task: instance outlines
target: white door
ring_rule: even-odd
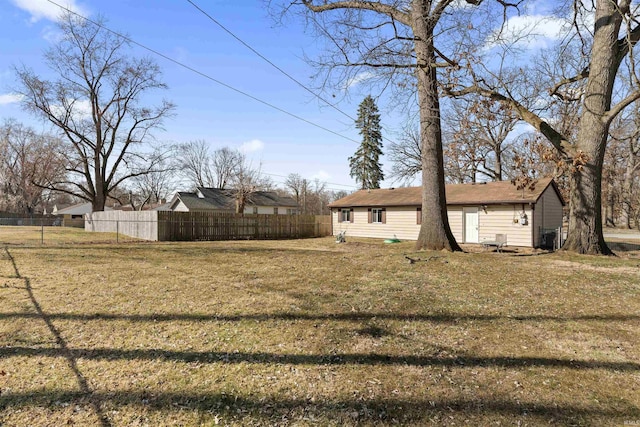
[[[479,227],[478,208],[464,208],[465,239],[464,237],[465,243],[479,243]]]

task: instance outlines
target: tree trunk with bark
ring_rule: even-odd
[[[570,217],[568,236],[563,249],[583,254],[612,254],[603,237],[601,192],[603,164],[610,122],[606,114],[610,111],[613,87],[620,63],[618,41],[622,17],[614,2],[606,1],[599,1],[596,8],[594,36],[587,84],[585,90],[583,109],[576,144],[575,170],[571,178]]]
[[[441,121],[436,69],[433,65],[435,61],[433,38],[434,24],[424,17],[429,16],[424,2],[416,0],[412,5],[413,32],[416,38],[415,49],[417,60],[416,72],[417,76],[420,117],[422,178],[422,222],[416,245],[417,249],[461,251],[452,233],[449,225],[446,205],[444,169],[444,160],[442,144]]]
[[[622,193],[622,215],[626,229],[632,229],[631,217],[632,219],[632,202],[634,174],[636,169],[637,160],[636,159],[637,153],[633,151],[634,143],[635,142],[631,141],[627,157],[627,162],[623,184]]]

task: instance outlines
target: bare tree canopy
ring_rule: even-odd
[[[471,14],[481,0],[469,0],[461,2],[451,0],[429,1],[420,0],[388,1],[325,0],[321,1],[301,0],[302,5],[306,7],[308,20],[328,42],[326,52],[314,61],[321,72],[327,72],[325,82],[337,82],[337,86],[348,87],[355,81],[365,79],[383,89],[389,87],[395,90],[415,90],[420,119],[422,186],[422,221],[417,243],[417,249],[434,249],[461,250],[450,229],[446,210],[445,185],[437,67],[458,67],[452,59],[457,56],[467,30],[458,24]],[[300,2],[287,2],[285,9],[292,10],[291,6]],[[499,2],[506,7],[508,2]]]
[[[6,210],[31,214],[35,212],[36,208],[43,208],[47,194],[46,187],[64,177],[65,173],[66,160],[63,155],[65,148],[58,138],[47,135],[38,134],[33,130],[9,119],[0,128],[0,210]]]
[[[610,125],[619,113],[640,98],[640,85],[635,84],[620,92],[617,84],[622,70],[629,70],[633,81],[637,82],[640,78],[636,72],[637,64],[634,50],[640,37],[640,31],[638,7],[629,0],[599,0],[587,2],[576,1],[562,3],[555,13],[558,20],[564,22],[565,35],[554,49],[543,53],[548,57],[553,56],[554,61],[540,61],[546,66],[542,71],[533,67],[518,70],[508,65],[518,62],[511,44],[506,40],[499,40],[496,46],[502,49],[503,60],[494,68],[485,61],[481,67],[474,63],[461,64],[459,71],[446,90],[450,95],[459,96],[474,93],[508,104],[521,118],[532,126],[554,146],[570,173],[570,212],[568,236],[564,249],[581,253],[598,254],[611,254],[602,234],[602,172]],[[549,119],[549,112],[553,110],[553,105],[562,105],[576,112],[574,126],[567,126],[571,121]]]
[[[157,89],[165,89],[166,85],[159,80],[161,73],[159,67],[148,58],[136,59],[127,57],[127,40],[67,12],[61,18],[59,26],[63,39],[45,53],[46,64],[60,77],[55,81],[43,80],[27,67],[15,69],[20,85],[17,92],[23,95],[23,104],[27,109],[55,126],[70,145],[66,178],[51,183],[51,188],[68,193],[91,202],[94,211],[104,210],[106,199],[115,188],[129,178],[147,173],[153,167],[147,163],[145,154],[141,151],[142,145],[152,140],[151,132],[161,127],[163,121],[172,111],[173,105],[165,100],[153,107],[143,105],[143,96]]]

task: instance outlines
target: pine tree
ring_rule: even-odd
[[[358,149],[353,156],[349,158],[350,169],[350,176],[361,183],[361,189],[369,189],[380,188],[380,183],[384,178],[382,167],[378,159],[382,153],[382,139],[380,121],[380,115],[374,99],[369,95],[360,103],[358,111],[358,116],[355,122],[356,128],[359,129],[362,136],[362,142]]]

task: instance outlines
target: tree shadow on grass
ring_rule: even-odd
[[[257,364],[318,365],[388,365],[425,367],[430,366],[459,367],[495,367],[515,369],[537,367],[583,370],[600,369],[627,372],[640,372],[640,363],[591,360],[580,360],[542,357],[523,357],[499,356],[487,357],[462,354],[447,356],[392,355],[375,353],[296,354],[257,352],[177,351],[161,349],[119,349],[103,348],[83,349],[37,348],[22,346],[0,348],[0,359],[15,356],[69,357],[75,360],[79,359],[112,361],[121,360],[143,360],[230,364],[246,363]]]
[[[124,320],[148,322],[186,320],[197,321],[226,321],[290,319],[358,321],[383,318],[411,321],[450,322],[505,319],[562,321],[575,319],[533,315],[517,317],[437,314],[431,315],[397,315],[385,313],[339,313],[332,315],[312,315],[284,313],[230,316],[192,315],[117,315],[102,313],[87,316],[72,314],[49,314],[44,312],[35,297],[28,278],[21,276],[14,259],[7,250],[18,278],[22,279],[36,313],[4,313],[0,318],[29,317],[43,320],[56,340],[56,348],[12,347],[0,348],[0,359],[15,356],[44,356],[65,358],[77,381],[78,391],[55,390],[0,394],[0,410],[42,406],[50,408],[61,401],[91,406],[103,427],[112,425],[107,410],[114,407],[129,406],[167,411],[188,410],[219,414],[236,420],[253,419],[266,424],[296,417],[316,418],[341,424],[366,423],[428,423],[451,415],[481,417],[486,414],[504,417],[533,417],[544,423],[574,424],[597,418],[634,419],[640,417],[640,411],[637,407],[620,404],[615,408],[610,408],[490,399],[447,399],[436,397],[428,400],[381,398],[367,400],[357,399],[314,401],[307,399],[293,399],[190,392],[172,393],[152,390],[144,392],[114,390],[107,392],[92,390],[76,362],[81,359],[100,360],[149,360],[229,364],[238,363],[308,365],[377,365],[526,368],[535,367],[551,367],[580,370],[601,369],[628,372],[640,372],[640,364],[628,362],[580,361],[552,358],[518,357],[479,357],[462,354],[450,357],[430,356],[400,356],[381,354],[283,354],[258,352],[246,353],[169,351],[160,349],[71,349],[51,320],[58,319],[81,320]],[[580,320],[610,320],[615,321],[638,320],[638,316],[581,316]],[[376,336],[384,331],[364,328],[363,333]]]
[[[530,402],[519,400],[484,399],[480,397],[472,399],[449,399],[436,397],[425,399],[396,399],[392,398],[360,399],[335,399],[319,400],[264,397],[238,394],[185,392],[171,393],[153,390],[141,391],[113,391],[105,392],[93,392],[94,397],[106,408],[130,407],[164,411],[192,411],[220,415],[225,420],[231,419],[237,421],[247,420],[267,424],[286,421],[293,422],[303,419],[342,424],[411,423],[432,423],[438,419],[451,421],[455,417],[469,418],[502,417],[512,421],[517,418],[523,418],[534,423],[568,425],[582,425],[591,422],[595,419],[618,420],[636,419],[640,414],[639,408],[626,404],[621,404],[614,408],[575,405],[552,402]],[[85,393],[66,391],[36,391],[31,393],[0,395],[0,410],[24,408],[35,406],[49,406],[53,403],[73,403],[86,398]]]
[[[25,289],[34,308],[38,317],[44,322],[55,340],[58,347],[55,350],[59,353],[58,355],[66,360],[69,368],[73,373],[76,379],[80,393],[85,401],[88,401],[89,405],[93,410],[98,418],[99,424],[103,427],[110,427],[111,425],[108,419],[100,406],[100,402],[95,398],[89,385],[86,379],[79,369],[77,363],[77,359],[70,350],[66,342],[49,317],[42,309],[33,292],[31,285],[30,279],[21,275],[14,258],[6,246],[5,252],[13,267],[16,278],[23,280]]]
[[[640,244],[635,243],[621,242],[612,242],[608,241],[607,244],[611,250],[618,252],[640,251]]]
[[[47,313],[48,318],[55,320],[86,321],[99,320],[105,320],[139,322],[165,322],[182,321],[205,322],[230,322],[253,321],[265,322],[282,320],[301,321],[349,321],[358,322],[378,319],[383,320],[410,321],[452,324],[464,322],[525,321],[538,322],[542,321],[561,322],[591,321],[606,322],[617,322],[640,321],[640,315],[634,314],[620,314],[602,315],[598,314],[582,315],[540,315],[536,314],[508,315],[493,315],[454,313],[439,313],[429,314],[413,313],[403,314],[384,312],[353,312],[320,314],[314,313],[288,312],[261,313],[232,315],[218,314],[176,313],[126,314],[102,312],[85,314],[71,313]],[[40,318],[41,314],[22,312],[0,313],[0,319],[29,318]]]

